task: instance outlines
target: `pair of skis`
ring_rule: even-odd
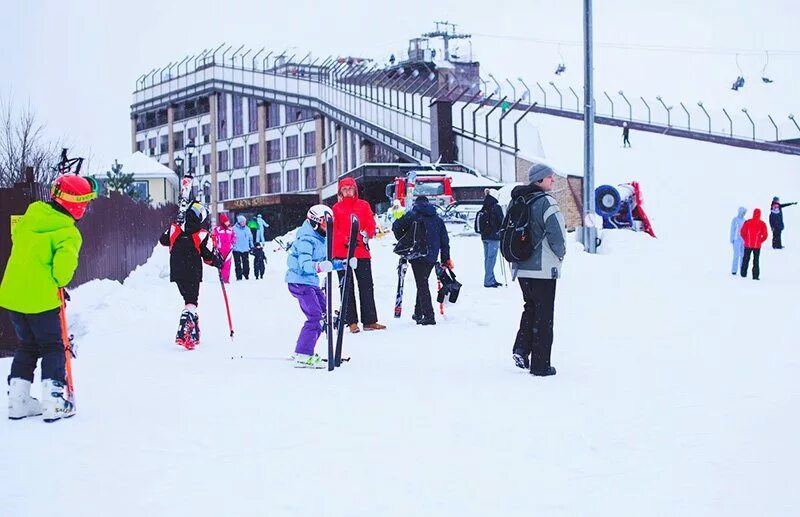
[[[335,367],[341,366],[342,361],[342,345],[344,332],[346,303],[349,296],[355,295],[349,291],[354,282],[352,276],[354,271],[350,266],[350,260],[354,257],[359,231],[359,221],[356,215],[352,215],[348,244],[348,250],[345,265],[345,275],[340,285],[341,301],[339,310],[334,317],[332,306],[333,280],[332,271],[328,272],[326,278],[326,290],[327,302],[325,322],[327,338],[328,358],[328,371],[333,371]],[[328,261],[333,261],[333,219],[330,215],[326,215],[326,257]],[[333,334],[334,320],[336,320],[336,340],[334,348]]]

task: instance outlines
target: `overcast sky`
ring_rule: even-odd
[[[388,1],[360,0],[275,2],[271,0],[140,0],[134,1],[64,0],[11,0],[4,2],[0,84],[0,95],[20,103],[30,102],[53,135],[63,137],[74,147],[92,151],[92,169],[105,169],[114,158],[130,154],[130,103],[136,77],[152,69],[224,42],[278,50],[294,48],[303,55],[309,50],[322,57],[332,54],[385,58],[390,53],[401,54],[409,39],[434,28],[433,20],[451,20],[462,30],[474,34],[473,49],[485,76],[489,71],[500,77],[522,77],[531,82],[556,80],[559,85],[582,87],[580,47],[568,44],[582,40],[582,1],[520,0],[501,2],[461,0],[420,0]],[[597,87],[614,92],[620,89],[650,98],[658,94],[692,101],[718,102],[736,109],[745,105],[780,114],[781,121],[799,106],[795,86],[800,83],[800,32],[796,28],[800,7],[798,0],[737,1],[725,0],[688,1],[595,0],[595,37],[598,42],[673,47],[773,50],[768,71],[777,81],[768,87],[759,83],[766,55],[742,54],[738,60],[749,82],[742,92],[731,92],[728,87],[739,72],[733,54],[706,52],[598,47],[596,61]],[[563,56],[569,71],[557,79],[552,72]],[[563,41],[562,45],[535,42],[530,39]],[[789,49],[793,55],[779,55]]]

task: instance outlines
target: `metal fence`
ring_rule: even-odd
[[[158,238],[175,216],[177,208],[174,204],[152,209],[148,204],[134,202],[130,197],[112,193],[110,197],[101,197],[91,203],[84,218],[77,224],[83,238],[79,264],[70,286],[74,287],[95,279],[124,280],[136,267],[145,263],[151,255]],[[11,249],[10,221],[17,216],[22,216],[31,202],[49,198],[46,187],[30,181],[8,189],[0,189],[0,271],[4,272]],[[0,309],[0,357],[11,355],[18,344],[5,309]]]

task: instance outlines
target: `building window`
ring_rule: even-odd
[[[312,132],[307,132],[303,134],[304,140],[304,155],[310,155],[316,153],[316,135],[315,131],[310,131]]]
[[[251,197],[260,195],[260,180],[259,176],[251,176],[249,179],[250,195]]]
[[[267,174],[267,189],[269,193],[277,193],[281,192],[281,176],[279,172],[271,173]]]
[[[203,173],[205,174],[209,174],[210,172],[210,154],[203,154],[202,157]]]
[[[143,141],[137,141],[136,144],[136,150],[140,152],[143,152],[145,142]]]
[[[304,173],[305,171],[305,190],[311,189],[315,189],[317,187],[316,176],[316,166],[305,167]]]
[[[190,171],[196,171],[197,169],[198,161],[198,157],[193,155],[190,159]]]
[[[168,135],[162,135],[160,138],[160,154],[163,154],[168,152]]]
[[[356,135],[351,133],[350,136],[350,159],[352,168],[356,167],[358,160],[357,161],[358,156],[356,152]]]
[[[286,136],[286,158],[294,158],[299,155],[298,148],[298,135]]]
[[[202,143],[209,143],[210,141],[210,124],[203,124],[201,129],[202,131]]]
[[[249,166],[255,166],[259,164],[259,153],[258,144],[249,144]]]
[[[228,152],[227,150],[218,151],[218,171],[225,171],[229,169]]]
[[[232,105],[233,127],[233,136],[240,136],[243,132],[243,97],[239,95],[234,94],[232,97]]]
[[[275,161],[281,159],[280,139],[274,139],[266,141],[267,161]]]
[[[190,127],[192,128],[188,128],[188,139],[194,143],[196,143],[197,135],[197,128],[195,127]]]
[[[227,94],[223,94],[218,95],[217,132],[217,138],[219,139],[226,138],[227,106]]]
[[[342,172],[349,170],[348,161],[348,140],[350,136],[348,132],[343,129],[340,134],[342,139],[341,146],[341,153],[342,151],[341,162]]]
[[[258,131],[258,109],[257,102],[256,98],[250,97],[248,99],[249,132],[254,132]]]
[[[313,110],[292,106],[286,106],[286,118],[287,124],[290,123],[304,121],[313,119],[314,114]]]
[[[267,126],[268,128],[280,126],[280,105],[275,103],[269,103],[267,110]]]
[[[184,150],[184,135],[183,131],[173,132],[173,143],[175,151]]]
[[[233,198],[241,198],[245,197],[245,178],[238,178],[233,180]]]
[[[328,184],[334,181],[336,177],[336,171],[334,165],[334,160],[335,159],[331,158],[328,160],[327,173],[328,171],[328,176],[326,179],[325,183]]]
[[[233,168],[235,169],[244,168],[244,147],[238,147],[233,149]]]
[[[294,192],[300,190],[299,181],[299,169],[291,169],[286,171],[287,178],[286,192]]]
[[[150,138],[148,141],[149,154],[152,156],[152,155],[156,154],[156,147],[157,139],[155,138]]]
[[[143,200],[149,198],[149,185],[147,181],[135,181],[131,184],[133,188],[137,194],[137,199]]]
[[[225,181],[219,181],[218,184],[219,201],[224,201],[228,199],[229,198],[228,193],[228,182],[227,180]]]
[[[206,181],[203,185],[203,199],[205,200],[209,200],[211,196],[210,187],[210,183]]]

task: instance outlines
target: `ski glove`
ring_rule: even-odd
[[[454,268],[454,262],[451,260],[453,259],[448,259],[445,263],[445,265],[448,269],[453,270]]]
[[[317,273],[326,273],[335,270],[337,271],[344,270],[346,261],[341,259],[335,259],[331,261],[327,261],[327,260],[316,263],[315,266]],[[357,260],[354,256],[349,262],[351,268],[356,270],[357,266]]]
[[[362,230],[359,232],[362,238],[362,241],[367,251],[369,251],[369,242],[370,238],[365,230]]]

